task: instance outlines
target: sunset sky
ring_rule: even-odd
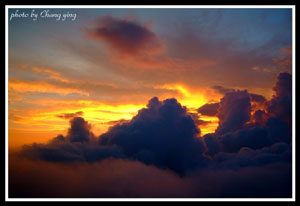
[[[41,18],[35,21],[29,18],[13,18],[9,23],[9,126],[11,147],[34,141],[43,143],[58,132],[64,132],[68,126],[68,118],[62,118],[64,114],[78,113],[94,125],[93,129],[96,134],[101,134],[116,121],[122,119],[129,120],[145,105],[150,98],[156,96],[162,99],[173,97],[193,112],[205,103],[218,102],[222,95],[213,86],[238,89],[246,89],[250,92],[262,95],[270,99],[273,93],[272,89],[278,73],[284,71],[291,72],[291,43],[292,38],[291,9],[50,9],[49,14],[77,13],[76,20],[57,21],[53,18]],[[202,134],[213,132],[219,119],[201,115],[201,119],[212,122],[200,127]],[[123,22],[123,25],[115,29],[111,37],[96,30],[102,27],[112,29]],[[34,9],[38,13],[46,9]],[[16,10],[11,8],[10,14]]]
[[[273,141],[273,136],[272,118],[285,122],[279,133],[291,129],[291,95],[286,95],[291,92],[292,56],[292,9],[267,8],[219,9],[195,8],[186,9],[154,8],[150,9],[136,8],[51,9],[33,8],[37,14],[47,9],[49,14],[76,14],[76,18],[57,19],[57,17],[39,18],[35,21],[31,18],[12,17],[8,25],[8,137],[10,149],[22,149],[25,155],[43,154],[43,147],[51,148],[54,141],[77,141],[75,132],[87,132],[87,140],[99,139],[100,145],[122,144],[121,152],[115,150],[109,146],[103,154],[115,158],[129,157],[139,161],[131,162],[133,170],[144,171],[146,166],[161,179],[165,179],[159,168],[166,167],[180,175],[185,175],[191,168],[193,158],[204,166],[207,160],[196,152],[198,143],[190,147],[192,139],[180,142],[191,150],[183,155],[192,162],[179,158],[176,164],[170,160],[165,163],[153,161],[157,167],[152,168],[152,158],[157,158],[147,154],[148,146],[139,145],[135,135],[140,134],[147,136],[149,132],[159,130],[165,135],[181,135],[205,141],[206,155],[216,154],[209,149],[209,135],[236,135],[240,130],[254,131],[255,137],[265,134],[258,128],[266,128],[269,144],[258,139],[253,143],[246,143],[239,147],[235,141],[228,146],[223,142],[220,151],[239,155],[246,146],[258,152],[273,150],[278,141],[291,146],[285,134]],[[191,178],[187,185],[174,177],[167,176],[166,181],[175,182],[174,191],[171,195],[178,196],[177,189],[188,188],[183,196],[198,196],[190,192]],[[142,148],[142,153],[135,153],[135,145],[122,145],[127,137]],[[32,9],[11,9],[8,13],[8,18],[17,12],[31,13]],[[102,168],[98,165],[81,166],[80,175],[87,167]],[[117,193],[103,192],[102,195],[109,194],[114,197],[125,193],[113,191]],[[109,168],[121,164],[127,165],[127,163],[111,161]],[[155,155],[161,155],[160,146],[154,146]],[[159,127],[165,125],[165,117],[175,124]],[[135,196],[136,191],[127,192],[127,196]],[[251,170],[243,169],[241,178]],[[57,156],[41,160],[56,160]],[[174,128],[163,133],[168,126]],[[231,172],[225,171],[228,176],[233,176]],[[80,149],[90,151],[88,146]],[[148,130],[147,134],[138,132]],[[167,143],[168,139],[158,145]],[[138,131],[134,128],[145,128]],[[151,139],[147,145],[152,145]],[[30,146],[33,142],[39,144]],[[60,151],[60,146],[54,147]],[[45,168],[52,167],[47,164]]]

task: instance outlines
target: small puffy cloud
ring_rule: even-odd
[[[71,126],[69,130],[68,131],[67,138],[69,138],[71,142],[86,142],[90,140],[90,139],[94,137],[94,135],[91,131],[91,125],[81,117],[74,117],[70,122]]]
[[[89,29],[88,32],[89,36],[102,41],[106,43],[109,47],[122,54],[127,55],[131,55],[138,54],[146,52],[151,52],[156,51],[161,49],[161,44],[158,39],[154,32],[153,32],[147,27],[135,21],[130,20],[126,19],[119,19],[115,17],[111,16],[103,16],[97,20],[95,28]]]
[[[210,58],[184,58],[171,56],[168,51],[168,46],[165,39],[160,39],[158,35],[153,31],[149,25],[141,23],[133,18],[119,18],[111,16],[103,16],[94,21],[94,26],[87,29],[87,35],[92,39],[98,40],[108,46],[109,50],[109,54],[112,62],[121,67],[122,69],[119,68],[123,75],[129,75],[130,78],[135,77],[148,79],[148,72],[152,70],[160,70],[158,80],[161,80],[161,74],[169,76],[169,72],[171,71],[178,74],[182,74],[182,72],[186,72],[188,67],[190,71],[200,67],[205,68],[215,66],[216,62]],[[140,71],[144,70],[144,72],[132,72],[132,74],[128,72],[124,73],[123,68],[137,69]],[[151,76],[156,74],[150,72]],[[169,77],[164,78],[164,80]]]
[[[218,114],[218,108],[219,110],[220,103],[208,103],[204,105],[199,108],[198,109],[197,111],[203,115],[212,116],[216,116],[217,112]]]
[[[37,160],[43,160],[53,162],[75,162],[79,161],[84,162],[91,162],[100,160],[105,158],[114,157],[122,158],[124,156],[120,148],[113,146],[109,147],[105,147],[97,144],[96,138],[91,130],[91,125],[81,117],[74,117],[70,122],[70,127],[66,136],[60,135],[52,139],[46,144],[39,144],[35,143],[31,145],[24,145],[20,153],[21,156],[26,157],[30,159]]]

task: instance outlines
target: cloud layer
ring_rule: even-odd
[[[129,121],[120,121],[99,137],[93,134],[91,125],[81,117],[75,117],[70,120],[70,127],[66,136],[59,135],[46,144],[39,144],[25,145],[17,157],[25,159],[21,166],[14,162],[11,168],[11,176],[10,191],[13,196],[23,197],[38,196],[130,197],[291,197],[292,161],[291,129],[289,125],[291,118],[291,112],[284,113],[280,111],[291,111],[291,75],[287,73],[280,73],[274,88],[275,94],[270,101],[265,100],[266,109],[255,111],[251,117],[251,101],[263,101],[263,98],[254,99],[246,90],[240,90],[228,91],[218,104],[208,104],[200,108],[200,113],[215,114],[220,119],[219,126],[215,133],[207,134],[200,138],[200,132],[192,114],[175,99],[168,99],[161,101],[156,97],[149,100],[147,107],[142,109]],[[66,178],[65,182],[76,185],[70,189],[63,185],[61,191],[54,192],[55,185],[48,185],[52,193],[35,189],[41,186],[45,177],[62,179],[69,171],[73,175]],[[22,177],[18,176],[20,166],[24,168]],[[33,174],[40,174],[36,180],[31,179]],[[78,187],[84,183],[84,192],[80,193],[83,189]],[[41,167],[32,166],[38,161]],[[30,187],[25,193],[21,193],[26,187]],[[76,172],[72,173],[72,168],[76,168]],[[61,186],[59,181],[55,186]]]
[[[65,164],[41,161],[34,161],[26,159],[15,159],[11,157],[9,176],[9,197],[14,198],[38,198],[118,198],[200,198],[254,198],[281,198],[291,197],[291,165],[288,163],[278,163],[270,164],[264,167],[252,166],[232,169],[228,168],[219,169],[213,168],[207,168],[193,173],[183,178],[169,171],[159,169],[153,166],[148,166],[138,161],[129,161],[109,158],[99,162],[89,163],[73,163]]]

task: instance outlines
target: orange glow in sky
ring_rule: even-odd
[[[95,134],[99,135],[107,131],[109,127],[121,121],[129,120],[137,114],[140,109],[145,107],[150,99],[156,96],[162,101],[168,98],[176,98],[181,105],[186,107],[188,113],[195,113],[202,122],[198,126],[202,135],[213,133],[218,126],[218,118],[198,114],[197,109],[205,104],[218,102],[225,94],[214,90],[215,86],[232,89],[246,89],[252,93],[263,95],[266,99],[270,99],[273,93],[272,88],[276,80],[276,75],[283,71],[289,71],[291,63],[291,46],[282,43],[272,54],[257,58],[250,52],[253,44],[242,52],[237,52],[246,45],[241,45],[235,49],[230,47],[231,40],[227,42],[220,32],[203,33],[203,28],[197,24],[193,25],[195,29],[173,28],[168,26],[173,24],[162,21],[152,21],[156,16],[140,18],[133,16],[127,20],[125,15],[108,16],[94,13],[89,20],[81,18],[81,21],[63,24],[56,24],[46,21],[42,24],[28,23],[36,33],[20,36],[15,34],[29,32],[28,27],[21,27],[17,24],[11,24],[8,70],[8,116],[9,128],[13,141],[12,145],[22,142],[42,142],[55,136],[54,130],[65,134],[71,118],[64,118],[76,115],[81,116],[92,125],[92,129]],[[108,26],[107,30],[114,29],[118,23],[128,22],[136,26],[141,33],[137,33],[138,39],[126,30],[117,32],[113,35],[99,32],[98,26]],[[57,31],[57,39],[50,35],[53,31]],[[251,105],[257,109],[261,109],[263,105]],[[264,41],[257,41],[257,48],[264,48],[259,44]],[[103,22],[93,21],[102,17]],[[104,25],[92,25],[98,22]],[[173,19],[177,22],[182,19]],[[23,42],[21,44],[10,42]],[[259,54],[264,53],[258,49]]]
[[[22,113],[17,115],[17,111],[11,110],[10,123],[10,130],[13,131],[12,134],[18,134],[23,133],[28,134],[30,131],[35,133],[35,142],[42,142],[53,137],[48,135],[43,138],[37,138],[39,133],[41,134],[47,131],[54,135],[54,131],[59,131],[62,133],[66,133],[66,131],[69,126],[69,119],[64,119],[58,116],[64,114],[73,114],[77,112],[82,112],[81,116],[93,125],[93,132],[97,135],[104,133],[115,122],[122,120],[129,120],[137,114],[138,110],[146,106],[147,102],[144,104],[125,104],[113,105],[97,100],[65,100],[43,99],[33,100],[28,103],[33,103],[38,105],[42,108],[32,108],[27,110]],[[174,96],[182,105],[187,107],[188,111],[194,110],[207,103],[208,99],[201,91],[193,93],[185,86],[180,84],[173,85],[168,85],[158,86],[156,87],[171,90],[175,90],[179,92],[178,96]],[[50,86],[45,88],[43,84],[39,85],[33,84],[29,86],[25,83],[19,82],[20,83],[11,82],[9,87],[16,91],[22,90],[31,91],[52,91],[51,89],[55,90],[55,88]],[[218,117],[201,116],[201,119],[205,121],[209,121],[209,123],[199,126],[202,135],[214,132],[218,125]],[[14,139],[13,138],[12,145],[19,145],[18,139],[22,142],[24,142],[26,138],[21,141],[21,137]],[[61,90],[62,94],[64,94],[70,91]],[[32,138],[27,138],[27,141],[32,141]]]

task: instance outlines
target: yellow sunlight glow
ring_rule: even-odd
[[[166,84],[164,85],[160,85],[156,86],[156,88],[173,90],[177,90],[181,95],[177,97],[175,97],[180,103],[188,108],[198,108],[208,102],[207,98],[203,95],[203,91],[195,91],[191,92],[187,87],[181,84]]]
[[[163,85],[160,85],[156,87],[159,88],[172,90],[176,90],[182,95],[175,97],[182,105],[187,107],[187,108],[190,112],[194,113],[196,112],[195,110],[205,104],[209,102],[209,100],[205,94],[205,92],[201,90],[197,90],[193,91],[187,87],[181,84],[167,84]],[[204,125],[202,125],[198,126],[201,131],[201,136],[202,136],[209,133],[214,133],[216,128],[218,127],[219,119],[216,117],[205,116],[201,116],[200,119],[206,121],[207,121],[211,122]],[[217,96],[212,98],[216,100],[214,101],[219,101],[219,96]]]
[[[9,121],[11,130],[27,132],[38,132],[42,133],[47,131],[51,132],[56,131],[66,132],[69,127],[69,119],[61,117],[65,114],[74,114],[78,112],[83,112],[82,117],[86,119],[89,123],[93,125],[93,131],[97,136],[107,131],[109,127],[121,120],[124,121],[132,119],[132,117],[136,115],[139,109],[146,107],[144,104],[124,104],[114,105],[97,100],[65,100],[43,99],[27,101],[40,107],[36,108],[32,108],[22,112],[11,110],[10,118]],[[175,84],[173,85],[167,85],[157,86],[157,88],[161,88],[178,91],[178,95],[174,96],[182,105],[187,107],[188,112],[197,113],[196,109],[217,97],[206,96],[205,91],[197,90],[192,90],[181,84]],[[9,87],[15,91],[35,91],[44,92],[54,91],[62,94],[66,94],[74,92],[82,92],[75,89],[56,88],[55,86],[44,84],[29,84],[22,82],[10,82]],[[202,136],[208,133],[213,133],[218,125],[218,117],[200,116],[199,119],[209,122],[198,126]],[[38,138],[36,142],[40,141]]]

